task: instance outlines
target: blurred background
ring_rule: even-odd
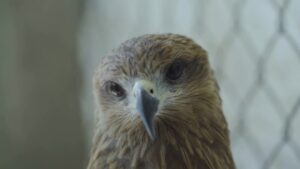
[[[175,33],[187,35],[203,46],[207,50],[221,87],[221,93],[224,103],[224,111],[230,126],[233,153],[238,169],[299,169],[300,165],[300,10],[300,0],[166,0],[133,0],[129,1],[115,0],[108,1],[100,0],[0,0],[0,169],[81,169],[86,167],[94,126],[94,105],[91,84],[94,69],[104,55],[125,40],[145,33]]]

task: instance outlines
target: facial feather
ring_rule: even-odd
[[[154,168],[174,168],[169,162],[172,158],[178,158],[178,163],[175,168],[195,168],[202,166],[213,169],[233,169],[234,165],[230,150],[227,124],[223,114],[219,90],[208,60],[207,54],[202,48],[189,38],[180,35],[170,34],[158,34],[156,35],[146,35],[128,40],[122,44],[110,54],[103,59],[94,76],[94,85],[97,108],[98,122],[94,145],[96,147],[102,147],[103,150],[93,151],[92,156],[96,156],[100,158],[99,154],[107,151],[110,156],[115,156],[126,168],[138,168],[147,165]],[[136,95],[134,88],[136,82],[140,80],[150,82],[153,86],[149,91],[153,96],[159,100],[158,110],[153,119],[154,129],[157,135],[156,140],[151,139],[144,126],[144,122],[141,118],[135,106],[136,102]],[[112,81],[121,87],[125,94],[124,98],[120,99],[111,97],[107,91],[106,81]],[[166,77],[171,66],[178,60],[184,63],[183,71],[179,78],[173,81]],[[110,163],[114,157],[109,160],[102,163]],[[94,168],[92,162],[90,162],[90,169]],[[150,90],[155,90],[153,94]],[[96,157],[92,158],[97,161]],[[102,137],[106,139],[98,139]]]

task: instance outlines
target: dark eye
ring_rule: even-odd
[[[186,66],[186,62],[180,59],[175,60],[172,64],[171,64],[167,70],[166,75],[167,80],[171,81],[175,81],[179,79],[182,75]]]
[[[125,91],[122,87],[122,86],[117,83],[110,81],[108,83],[107,81],[106,88],[107,92],[111,95],[115,97],[116,97],[120,98],[125,96]]]

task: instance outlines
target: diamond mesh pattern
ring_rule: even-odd
[[[300,45],[299,41],[300,35],[299,23],[300,19],[299,11],[296,15],[297,5],[299,10],[300,4],[298,0],[265,0],[263,1],[238,0],[227,2],[218,1],[204,2],[206,8],[204,12],[204,28],[202,32],[209,51],[213,51],[212,56],[216,69],[216,73],[222,89],[222,94],[224,101],[224,106],[232,131],[232,145],[236,161],[238,168],[251,169],[255,168],[268,169],[299,168],[300,164],[300,131],[298,131],[300,120]],[[218,35],[220,27],[228,32]],[[214,19],[214,17],[220,17],[223,19]]]

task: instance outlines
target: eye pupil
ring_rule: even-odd
[[[180,60],[176,60],[176,62],[175,60],[169,68],[168,67],[167,73],[166,75],[167,79],[172,81],[176,80],[180,78],[183,72],[185,66],[184,62]]]
[[[112,95],[117,97],[121,97],[125,95],[125,92],[123,88],[118,84],[114,82],[110,82],[109,85],[109,91]]]

